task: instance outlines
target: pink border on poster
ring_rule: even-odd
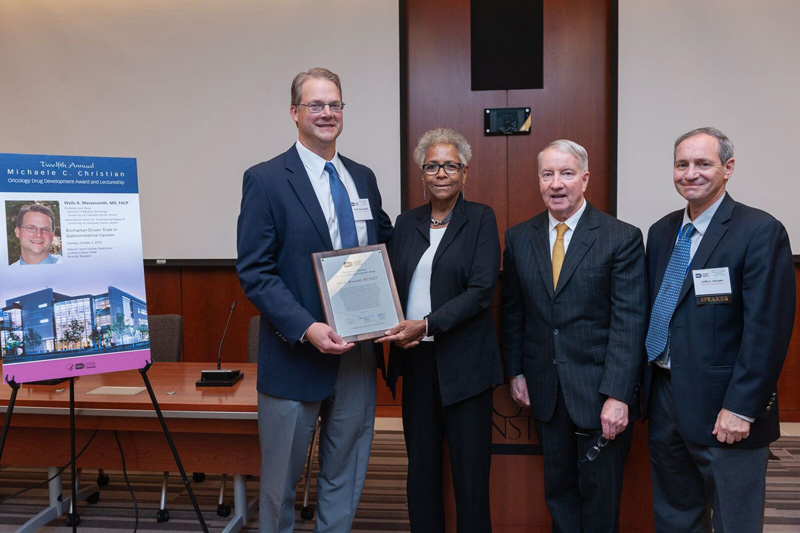
[[[7,379],[13,379],[18,383],[24,383],[36,381],[63,378],[143,368],[151,358],[149,349],[143,349],[124,352],[103,353],[42,361],[33,361],[10,364],[3,367],[3,382],[7,383]]]

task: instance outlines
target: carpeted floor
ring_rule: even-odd
[[[402,431],[377,431],[375,437],[366,484],[352,532],[409,531],[406,509],[405,484],[406,459]],[[800,532],[800,437],[783,437],[773,445],[768,469],[765,532]],[[169,531],[197,531],[199,526],[182,482],[177,475],[171,475],[167,506],[170,513],[170,522],[156,523],[155,516],[160,500],[161,472],[134,472],[129,475],[139,506],[139,532]],[[132,504],[121,472],[109,470],[110,484],[103,488],[99,502],[92,504],[81,502],[78,507],[81,518],[80,529],[110,532],[129,532],[133,530],[134,516]],[[40,487],[0,505],[0,531],[13,531],[41,509],[47,500],[47,487]],[[192,485],[210,531],[220,531],[229,520],[215,515],[221,476],[209,474],[204,481]],[[32,486],[46,479],[45,469],[6,467],[0,473],[0,496],[4,497],[23,488]],[[302,497],[298,494],[296,531],[313,531],[314,522],[300,519],[299,515]],[[71,531],[62,518],[51,521],[43,531],[60,532]],[[254,478],[248,481],[248,498],[257,498],[258,481]],[[257,531],[257,516],[242,530]],[[96,476],[96,471],[84,473],[85,479]],[[226,501],[232,503],[230,483]],[[68,492],[68,476],[65,476],[64,493]]]
[[[409,531],[405,491],[405,477],[407,462],[402,431],[377,431],[374,439],[367,479],[352,532]],[[165,523],[157,523],[156,516],[160,501],[162,472],[129,472],[129,478],[139,506],[139,532],[171,531],[199,531],[199,525],[188,495],[178,474],[170,475],[167,502],[170,519]],[[80,530],[130,533],[134,525],[133,505],[121,471],[105,471],[110,477],[110,484],[102,489],[100,500],[94,504],[79,502]],[[44,508],[48,498],[47,486],[41,486],[0,505],[0,532],[13,531]],[[230,519],[219,517],[216,513],[221,476],[208,474],[202,483],[191,483],[209,531],[221,531]],[[24,488],[36,485],[47,478],[46,468],[6,467],[0,473],[0,499]],[[296,506],[297,514],[296,531],[313,531],[314,521],[301,520],[302,492],[299,492]],[[52,521],[41,531],[62,532],[71,531],[63,517]],[[247,484],[248,501],[258,497],[258,478],[251,478]],[[258,522],[256,514],[242,531],[258,531]],[[232,480],[228,480],[226,500],[229,505],[233,504]],[[97,471],[85,471],[82,478],[86,484],[95,479]],[[68,469],[64,474],[63,495],[70,493]],[[312,474],[311,502],[315,493],[315,485]]]
[[[800,532],[800,437],[791,437],[783,436],[771,446],[771,455],[768,463],[765,514],[765,532],[773,533],[782,532]]]

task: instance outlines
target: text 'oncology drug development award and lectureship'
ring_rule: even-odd
[[[12,379],[18,383],[141,368],[150,359],[148,322],[145,294],[136,159],[128,158],[0,154],[0,207],[4,212],[0,228],[3,241],[0,245],[0,339],[4,382]]]

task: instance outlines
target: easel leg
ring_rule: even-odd
[[[16,398],[20,385],[15,382],[13,378],[9,379],[6,375],[6,380],[8,384],[12,389],[12,394],[11,394],[2,432],[2,437],[0,437],[0,460],[2,456],[8,432]]]
[[[77,533],[77,526],[80,520],[77,510],[78,483],[76,465],[75,436],[75,414],[74,391],[74,377],[70,377],[70,447],[71,469],[71,491],[72,495],[71,499],[70,512],[67,517],[67,524],[72,526],[73,533]]]
[[[161,425],[171,450],[185,486],[201,526],[204,533],[208,533],[208,529],[206,525],[185,471],[180,460],[178,452],[175,446],[151,385],[147,376],[147,372],[153,363],[149,361],[146,366],[139,370],[149,394],[156,413]]]

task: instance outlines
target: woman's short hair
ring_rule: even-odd
[[[455,147],[462,164],[467,165],[471,159],[472,155],[471,147],[465,137],[459,133],[449,128],[435,128],[424,133],[419,140],[413,154],[414,159],[421,167],[425,162],[425,157],[429,148],[436,145],[451,145]]]

